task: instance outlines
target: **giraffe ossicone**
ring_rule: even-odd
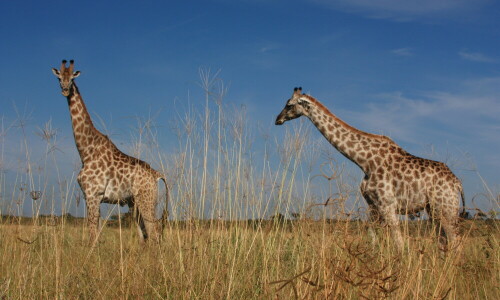
[[[390,227],[399,249],[403,248],[403,240],[399,226],[398,214],[410,215],[425,210],[431,218],[439,222],[439,241],[441,249],[446,249],[448,242],[455,242],[458,232],[458,226],[460,203],[460,197],[465,211],[463,188],[460,181],[444,163],[418,157],[407,152],[388,137],[364,132],[349,125],[330,112],[326,107],[313,97],[302,93],[302,88],[295,88],[292,96],[276,119],[275,125],[281,125],[287,121],[303,116],[308,117],[328,141],[343,155],[361,168],[365,175],[360,186],[361,193],[369,207],[371,219],[383,221]]]
[[[80,75],[80,71],[74,71],[74,60],[70,61],[69,67],[66,67],[67,61],[63,60],[60,69],[52,68],[53,73],[59,80],[62,93],[67,99],[69,107],[75,142],[82,162],[82,168],[77,177],[78,182],[83,192],[86,201],[87,215],[91,245],[96,243],[98,236],[98,227],[100,215],[100,203],[127,205],[134,212],[141,242],[150,238],[159,243],[163,227],[161,221],[167,217],[168,188],[165,176],[152,168],[149,164],[137,158],[125,154],[118,149],[110,139],[95,128],[74,79]],[[159,202],[157,195],[159,179],[164,182],[166,189],[166,202],[162,218],[158,221],[155,216],[156,207]]]

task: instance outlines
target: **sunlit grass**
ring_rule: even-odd
[[[368,236],[365,222],[294,221],[287,224],[277,224],[273,222],[201,222],[189,223],[170,222],[165,231],[162,245],[139,246],[135,230],[128,227],[120,229],[116,227],[105,228],[97,247],[93,249],[87,246],[85,228],[81,225],[65,224],[59,219],[56,224],[35,226],[4,223],[0,226],[0,264],[2,271],[0,278],[1,296],[8,299],[53,298],[103,298],[230,299],[269,299],[277,296],[284,299],[371,298],[389,297],[396,299],[414,298],[481,299],[495,299],[498,294],[498,272],[500,265],[498,223],[483,221],[470,221],[462,226],[470,232],[463,245],[462,252],[452,251],[442,254],[428,231],[415,231],[404,253],[397,253],[383,228],[375,244]]]

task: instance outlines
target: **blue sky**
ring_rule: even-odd
[[[300,86],[321,101],[342,119],[361,130],[388,135],[412,154],[442,160],[452,157],[453,169],[464,182],[468,199],[484,190],[479,177],[469,169],[476,168],[495,194],[500,190],[500,20],[500,2],[490,0],[426,0],[422,1],[392,0],[371,1],[367,0],[207,1],[59,1],[0,1],[0,116],[6,128],[17,119],[16,114],[28,114],[29,136],[48,121],[57,129],[66,155],[74,155],[67,104],[50,69],[59,66],[61,59],[76,59],[76,68],[83,73],[77,80],[92,117],[102,119],[108,133],[117,140],[128,140],[134,117],[148,118],[151,114],[166,122],[175,115],[174,103],[201,105],[198,71],[201,67],[216,70],[229,88],[227,101],[247,107],[250,124],[269,124],[271,135],[283,135],[283,128],[275,128],[271,125],[295,86]],[[3,139],[4,169],[17,156],[19,128],[6,132]],[[164,140],[166,149],[172,145]]]

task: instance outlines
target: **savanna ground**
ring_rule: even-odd
[[[216,75],[201,70],[201,84],[205,97],[205,105],[201,110],[189,106],[170,124],[159,124],[154,120],[138,120],[129,148],[119,145],[127,153],[145,160],[167,175],[170,194],[169,218],[165,225],[162,244],[140,246],[134,223],[115,206],[106,213],[101,209],[103,225],[95,248],[88,247],[88,233],[84,220],[70,215],[83,199],[75,178],[81,164],[75,156],[75,170],[68,170],[59,150],[58,131],[48,122],[34,131],[22,116],[10,126],[2,126],[0,132],[0,249],[0,299],[366,299],[500,299],[500,223],[497,217],[500,194],[484,185],[484,192],[467,200],[469,211],[476,210],[477,220],[463,220],[460,224],[463,238],[459,246],[445,253],[438,250],[436,234],[426,217],[401,222],[406,244],[402,252],[396,251],[386,227],[367,222],[365,205],[358,188],[362,175],[336,160],[340,154],[317,134],[307,120],[298,120],[280,130],[285,133],[277,137],[269,133],[267,126],[249,126],[244,107],[230,109],[222,102],[227,90]],[[3,172],[13,160],[6,161],[4,145],[20,144],[18,166]],[[47,145],[38,158],[29,135],[33,130]],[[168,147],[160,146],[161,133],[168,130],[174,134]],[[473,201],[482,197],[490,206],[489,214],[480,210]],[[23,137],[19,143],[7,143],[10,130]],[[466,168],[456,159],[446,161],[453,170]],[[14,180],[5,177],[14,172]]]
[[[0,299],[31,299],[48,298],[71,299],[124,299],[128,298],[189,299],[366,299],[388,298],[397,299],[499,299],[500,250],[500,222],[493,220],[468,220],[461,223],[463,242],[457,249],[443,253],[438,250],[435,236],[428,221],[410,221],[402,225],[406,233],[406,246],[402,253],[397,252],[386,229],[361,221],[255,221],[237,222],[215,221],[167,222],[161,245],[140,246],[135,227],[117,222],[103,226],[98,245],[93,249],[87,245],[87,232],[83,221],[61,217],[55,219],[42,217],[36,220],[4,217],[0,229]],[[375,228],[376,238],[371,238],[368,228]]]

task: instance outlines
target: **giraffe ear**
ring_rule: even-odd
[[[79,76],[80,75],[80,71],[75,71],[73,74],[73,78],[75,78]]]
[[[52,71],[54,75],[59,77],[60,75],[59,69],[58,71],[56,68],[52,68]]]

